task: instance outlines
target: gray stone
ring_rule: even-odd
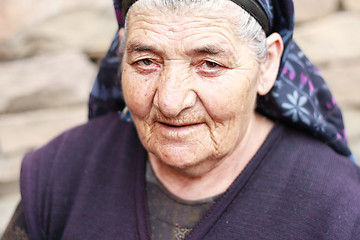
[[[349,146],[353,154],[357,160],[358,164],[360,164],[360,124],[359,126],[360,120],[360,108],[343,108],[343,114],[345,125],[346,131],[347,133]]]
[[[92,82],[96,75],[97,67],[87,59],[86,55],[76,52],[66,52],[56,54],[40,56],[28,59],[25,59],[12,62],[0,63],[0,113],[15,112],[36,109],[54,107],[87,102],[88,95]]]
[[[295,0],[294,3],[295,11],[296,15],[296,22],[302,22],[312,20],[326,15],[336,11],[339,7],[339,0],[315,0],[317,1],[311,0]]]
[[[0,115],[0,139],[2,143],[2,151],[0,154],[0,237],[5,229],[12,215],[14,210],[20,199],[18,182],[20,170],[20,165],[24,154],[32,149],[37,148],[46,143],[60,133],[69,128],[86,122],[87,116],[87,105],[80,105],[71,107],[36,111],[4,115]]]
[[[17,178],[16,180],[7,182],[0,182],[0,198],[6,195],[8,195],[15,194],[19,192],[19,182]]]
[[[356,11],[360,11],[360,1],[358,0],[342,0],[343,7],[347,10]]]
[[[350,107],[360,109],[360,99],[359,95],[360,83],[360,58],[357,60],[349,60],[342,63],[330,64],[326,66],[321,66],[320,70],[326,81],[334,96],[341,106],[346,107]]]
[[[355,157],[358,164],[360,165],[360,139],[356,141],[352,140],[349,141],[349,145],[352,152]]]
[[[86,9],[96,11],[101,11],[105,10],[108,11],[110,16],[114,14],[112,1],[96,0],[79,0],[75,1],[71,0],[55,0],[51,1],[37,0],[32,0],[30,6],[28,0],[13,0],[9,1],[0,1],[0,42],[10,38],[15,34],[41,22],[45,21],[51,17],[60,15],[65,12],[74,11],[82,9]]]
[[[92,55],[105,54],[117,29],[117,26],[114,14],[106,10],[93,10],[85,9],[82,10],[67,12],[52,17],[21,30],[15,35],[5,40],[0,43],[0,60],[9,60],[32,56],[45,53],[68,49],[78,49]]]
[[[0,196],[0,237],[4,231],[5,231],[6,227],[10,220],[12,215],[13,215],[15,209],[20,200],[20,195],[18,192],[8,195]]]
[[[358,31],[358,26],[360,26],[360,14],[352,12],[340,12],[309,23],[305,23],[298,26],[295,31],[294,37],[298,44],[306,53],[312,61],[318,64],[325,64],[331,62],[341,62],[345,60],[359,58],[360,54],[360,46],[358,43],[358,39],[360,39],[360,31]]]
[[[67,107],[18,113],[12,114],[0,115],[0,137],[2,144],[2,153],[0,163],[4,165],[0,168],[0,181],[4,180],[8,181],[13,179],[7,176],[8,171],[14,163],[9,163],[20,161],[24,153],[32,150],[46,143],[51,139],[65,130],[69,128],[80,124],[86,122],[87,118],[87,105],[83,103],[82,105]]]
[[[357,108],[343,107],[342,110],[344,121],[348,139],[350,143],[356,143],[360,144],[360,124],[359,126],[360,120],[360,108]]]
[[[25,151],[21,153],[19,151],[18,153],[8,156],[2,155],[0,159],[0,196],[10,194],[12,191],[11,183],[14,182],[18,181],[20,172],[21,161],[23,157],[26,152]]]

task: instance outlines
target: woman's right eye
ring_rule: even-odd
[[[145,59],[136,60],[138,61],[134,62],[135,65],[141,68],[147,68],[151,67],[151,68],[156,66],[156,63],[152,60],[148,58],[143,58]]]
[[[145,59],[140,59],[134,62],[133,65],[140,73],[146,73],[146,74],[154,72],[158,70],[160,66],[158,62],[152,59],[148,58],[143,58]]]
[[[136,62],[136,63],[140,65],[141,66],[151,66],[153,63],[153,61],[149,59],[142,59]]]

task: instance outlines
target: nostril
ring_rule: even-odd
[[[179,115],[183,110],[188,109],[195,105],[197,97],[196,93],[192,89],[192,87],[187,83],[183,83],[180,87],[178,82],[175,81],[171,82],[166,81],[162,81],[158,87],[157,86],[156,92],[154,98],[154,105],[164,116],[173,118]]]

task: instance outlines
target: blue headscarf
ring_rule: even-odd
[[[280,121],[299,129],[305,130],[316,138],[327,144],[340,154],[348,157],[356,163],[355,159],[347,145],[347,141],[341,112],[318,69],[314,66],[297,45],[292,38],[293,34],[295,21],[294,16],[294,8],[292,0],[244,0],[256,2],[266,14],[269,26],[269,33],[278,32],[282,37],[284,44],[284,52],[281,61],[278,76],[273,88],[267,95],[258,97],[257,106],[257,111],[275,121]],[[122,118],[131,121],[128,111],[120,111],[126,108],[119,80],[121,76],[118,70],[120,63],[120,58],[117,52],[119,44],[118,34],[117,32],[110,48],[101,64],[99,72],[90,95],[89,104],[89,118],[91,118],[111,112],[119,112]],[[122,4],[122,0],[113,0],[119,27],[123,27],[124,23]],[[233,0],[233,2],[242,2],[238,0]]]

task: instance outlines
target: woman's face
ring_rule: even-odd
[[[156,12],[138,12],[130,14],[127,38],[122,66],[122,85],[126,103],[130,111],[138,133],[143,145],[152,157],[163,164],[178,169],[185,169],[201,164],[209,169],[238,148],[248,131],[255,113],[254,108],[258,88],[259,66],[255,59],[246,42],[242,42],[234,35],[230,24],[226,19],[218,17],[214,14],[206,14],[181,17],[171,14]]]

